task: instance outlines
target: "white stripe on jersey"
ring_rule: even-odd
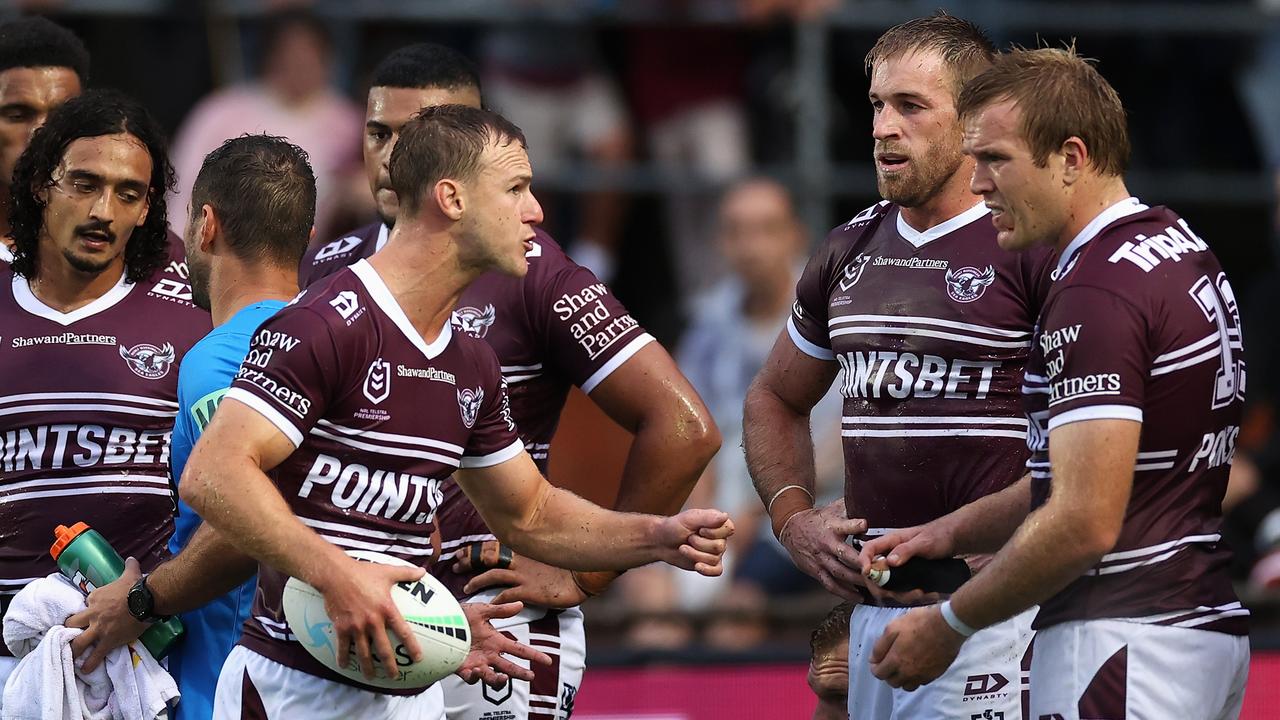
[[[1135,421],[1140,423],[1144,420],[1141,408],[1129,405],[1116,404],[1114,405],[1096,405],[1073,409],[1049,418],[1047,424],[1047,430],[1051,431],[1063,425],[1075,422],[1099,419],[1122,419]]]
[[[993,417],[943,416],[903,416],[895,417],[873,416],[842,416],[842,424],[937,424],[941,425],[952,424],[1005,425],[1011,425],[1025,428],[1029,425],[1025,418]]]
[[[1133,618],[1125,618],[1125,622],[1132,622],[1142,624],[1166,624],[1178,626],[1182,626],[1182,622],[1193,622],[1207,614],[1213,619],[1220,617],[1248,614],[1248,609],[1241,613],[1242,605],[1238,600],[1224,605],[1211,607],[1202,605],[1192,608],[1172,611],[1155,615]]]
[[[512,373],[516,373],[528,371],[543,370],[543,363],[535,363],[535,364],[523,366],[501,366],[500,369],[503,374]]]
[[[829,331],[829,337],[833,338],[846,335],[857,335],[918,336],[952,340],[969,344],[998,348],[1025,348],[1030,347],[1030,341],[996,341],[969,335],[964,335],[953,333],[915,328],[899,328],[883,326],[876,327],[858,326]]]
[[[268,618],[260,616],[255,616],[254,619],[258,622],[265,633],[274,639],[291,642],[296,642],[297,638],[294,634],[290,633],[281,632],[275,629],[277,627],[282,629],[286,627],[280,623],[275,623]]]
[[[910,429],[890,430],[844,429],[841,433],[842,437],[1003,437],[1021,439],[1025,439],[1026,433],[1022,431],[1001,430],[982,428],[943,428],[939,429]]]
[[[1135,464],[1134,471],[1140,471],[1167,470],[1175,467],[1175,462],[1170,461],[1168,462],[1141,463]]]
[[[156,495],[171,496],[173,492],[168,488],[106,486],[78,489],[47,491],[38,491],[14,494],[0,497],[0,505],[18,501],[54,497],[61,497],[77,495],[115,494]]]
[[[0,498],[5,493],[25,488],[36,487],[45,488],[58,485],[68,485],[85,483],[114,486],[122,482],[160,485],[169,488],[169,480],[167,476],[156,476],[128,473],[113,473],[109,474],[82,475],[59,478],[42,478],[9,484],[0,485]]]
[[[795,325],[794,316],[788,318],[787,327],[788,334],[794,345],[805,354],[819,360],[831,361],[834,360],[834,353],[828,348],[824,348],[813,343],[806,339]]]
[[[1158,553],[1168,549],[1188,543],[1205,542],[1218,542],[1221,538],[1221,534],[1213,533],[1214,534],[1193,535],[1147,547],[1111,553],[1103,555],[1099,562],[1104,563],[1130,559]]]
[[[828,320],[828,326],[833,327],[837,325],[868,322],[908,325],[921,325],[943,327],[970,331],[999,337],[1018,338],[1028,338],[1031,332],[1011,330],[922,316],[866,315],[837,316]]]
[[[29,393],[16,395],[0,396],[0,404],[8,404],[31,400],[117,400],[142,405],[153,405],[177,410],[178,402],[136,395],[117,393],[65,392],[49,392],[47,393]]]
[[[1147,459],[1171,459],[1176,457],[1178,453],[1177,449],[1172,450],[1154,451],[1139,452],[1136,457],[1140,460]]]
[[[476,542],[482,542],[490,540],[496,540],[496,536],[489,534],[478,534],[463,536],[457,539],[444,542],[441,544],[442,558],[446,552],[455,549],[464,545]]]
[[[380,531],[375,529],[340,523],[319,520],[298,516],[299,520],[309,527],[347,533],[370,538],[382,539],[392,541],[402,541],[430,545],[430,536],[418,536]]]
[[[433,439],[385,432],[351,428],[322,419],[316,424],[345,435],[394,443],[444,450],[454,454],[460,455],[465,451],[463,447],[450,443]]]
[[[418,547],[385,543],[368,542],[340,536],[319,533],[319,537],[339,547],[355,549],[369,550],[379,552],[398,552],[403,554],[424,557],[429,557],[433,555],[433,549],[429,547]]]
[[[534,374],[512,375],[504,375],[504,380],[509,384],[514,384],[541,377],[542,373],[532,373]]]
[[[1215,332],[1195,342],[1182,348],[1157,356],[1153,361],[1153,365],[1159,365],[1182,357],[1207,347],[1218,342],[1220,335]]]
[[[323,430],[318,427],[313,427],[309,434],[329,439],[354,448],[393,457],[411,457],[439,462],[455,468],[459,466],[459,458],[442,455],[435,453],[392,446],[364,442]]]
[[[1249,610],[1242,607],[1235,609],[1216,613],[1202,617],[1185,621],[1174,623],[1174,627],[1190,628],[1229,617],[1251,615]]]
[[[0,416],[36,412],[85,411],[96,411],[167,418],[172,418],[176,416],[176,410],[138,408],[134,406],[115,404],[98,404],[77,403],[73,404],[44,404],[16,406],[0,409]]]
[[[1215,359],[1221,356],[1221,352],[1219,348],[1213,348],[1200,354],[1173,364],[1154,367],[1150,372],[1150,377],[1155,377],[1199,364],[1208,361]]]

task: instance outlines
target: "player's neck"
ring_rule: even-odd
[[[958,171],[933,197],[914,207],[901,207],[901,218],[913,229],[919,232],[923,232],[955,217],[974,207],[982,199],[970,192],[967,177],[964,173]]]
[[[41,253],[35,277],[28,283],[33,293],[45,305],[61,313],[69,313],[87,305],[101,297],[118,284],[126,268],[122,259],[97,274],[83,272],[72,267],[61,257],[48,257],[53,253],[46,251]]]
[[[232,268],[219,265],[212,266],[209,280],[210,288],[210,306],[213,325],[217,327],[225,323],[246,307],[257,303],[273,300],[287,302],[298,294],[297,269],[283,268],[270,265],[252,265],[236,262]]]
[[[391,232],[386,246],[369,258],[368,262],[380,276],[416,330],[429,345],[443,330],[460,294],[478,274],[461,269],[456,254],[456,244],[446,233],[434,232],[401,218]]]
[[[1089,223],[1110,207],[1132,196],[1121,177],[1095,177],[1080,180],[1082,185],[1075,191],[1067,221],[1055,244],[1056,249],[1061,253],[1070,244]]]

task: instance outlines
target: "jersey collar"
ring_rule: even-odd
[[[1067,271],[1085,245],[1095,237],[1105,227],[1120,219],[1150,209],[1137,198],[1131,196],[1112,205],[1105,209],[1090,221],[1073,239],[1064,250],[1052,275],[1054,281]]]
[[[389,235],[389,228],[385,223],[380,226],[378,234],[375,241],[375,247],[374,251],[375,253],[383,249],[387,243]]]
[[[416,330],[391,292],[382,279],[366,259],[361,259],[350,267],[361,281],[370,296],[382,311],[401,331],[411,343],[429,359],[435,359],[447,348],[452,336],[452,323],[447,318],[442,330],[434,342],[428,344]]]
[[[908,225],[899,208],[896,220],[897,231],[899,235],[918,249],[932,241],[965,226],[986,215],[990,212],[984,203],[980,202],[969,209],[945,221],[923,231],[918,231]]]
[[[122,272],[120,279],[110,290],[87,304],[70,312],[64,313],[48,306],[34,294],[27,279],[14,273],[12,279],[12,290],[16,303],[24,310],[33,315],[50,320],[65,327],[78,321],[110,309],[124,299],[132,291],[136,284],[127,282],[127,274]]]

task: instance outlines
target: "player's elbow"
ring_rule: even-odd
[[[1111,514],[1095,511],[1079,513],[1072,524],[1074,528],[1074,537],[1068,546],[1075,548],[1080,564],[1088,566],[1095,564],[1105,555],[1113,550],[1119,539],[1123,521],[1123,513],[1114,519]]]
[[[695,460],[699,467],[705,467],[721,448],[723,438],[718,426],[705,407],[699,407],[682,422],[678,451]]]

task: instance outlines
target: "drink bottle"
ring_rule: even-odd
[[[55,531],[55,542],[49,552],[57,564],[61,573],[87,595],[94,590],[118,579],[124,570],[125,562],[102,535],[81,521],[69,527],[60,524]],[[157,661],[166,655],[184,630],[178,618],[174,617],[165,621],[152,624],[138,639]]]

